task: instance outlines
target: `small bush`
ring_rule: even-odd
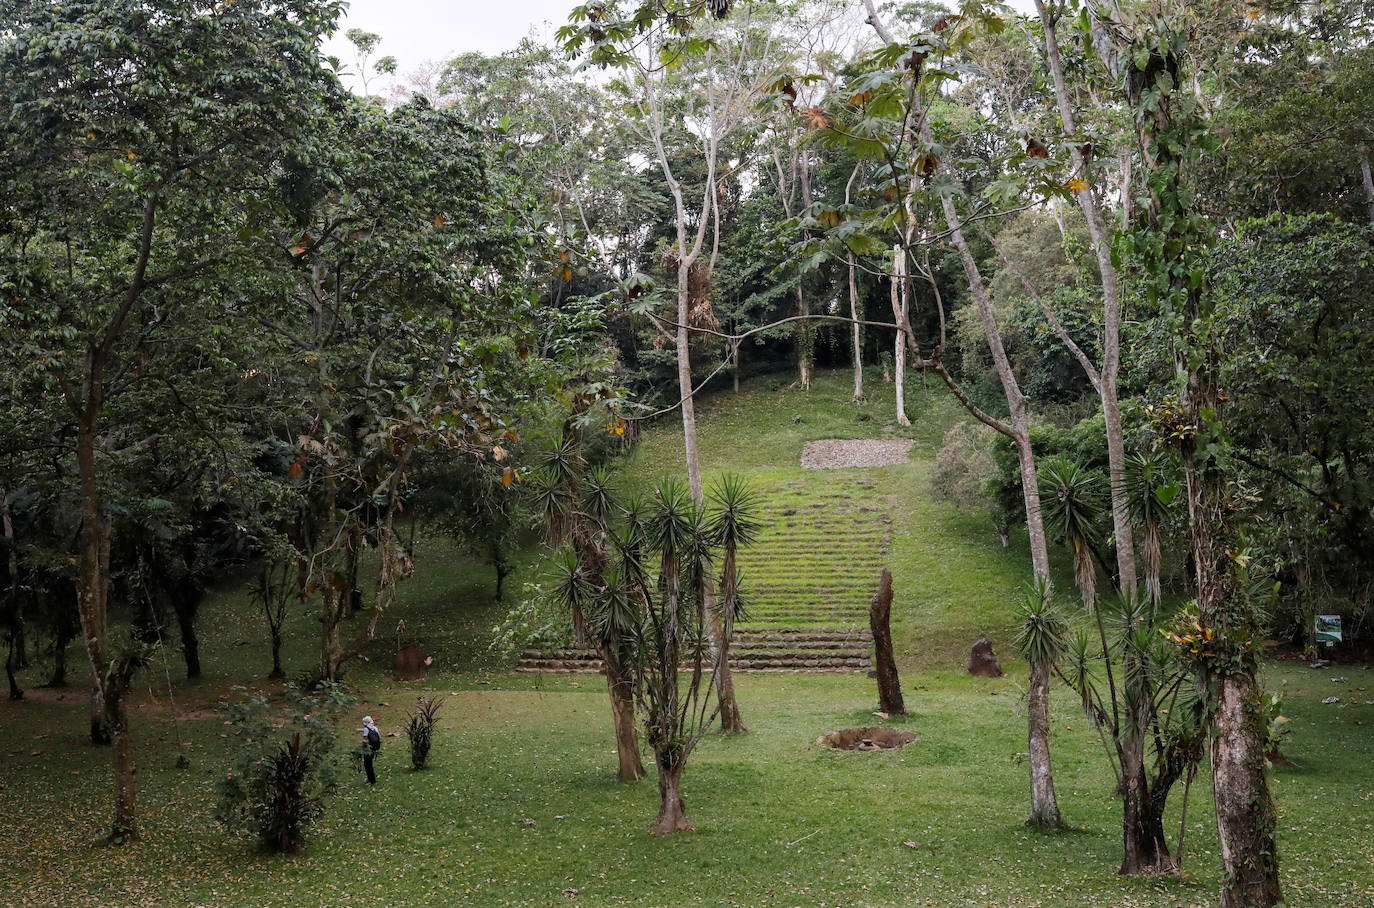
[[[434,698],[419,696],[417,700],[417,710],[410,714],[406,729],[409,740],[412,766],[416,771],[426,768],[432,744],[433,731],[435,727],[437,714],[442,703]]]
[[[230,830],[255,834],[266,849],[276,852],[297,852],[304,846],[306,828],[324,815],[324,799],[336,784],[331,758],[336,746],[335,722],[352,700],[339,689],[330,685],[314,695],[305,695],[291,685],[287,690],[289,702],[287,722],[273,721],[269,700],[259,693],[227,708],[239,745],[239,756],[218,785],[219,802],[215,817]]]
[[[931,490],[938,499],[952,502],[961,507],[971,508],[990,505],[993,499],[988,486],[998,470],[992,454],[992,430],[974,421],[961,421],[947,432],[930,475]]]
[[[493,631],[489,650],[504,659],[512,659],[525,649],[555,649],[568,645],[572,639],[568,619],[539,583],[523,583],[520,600],[510,608],[502,622]]]
[[[1284,691],[1270,692],[1263,700],[1267,721],[1265,751],[1267,760],[1274,765],[1288,763],[1281,749],[1292,730],[1287,717],[1283,715]]]

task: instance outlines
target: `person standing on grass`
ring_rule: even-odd
[[[375,785],[377,780],[374,769],[374,759],[381,747],[381,737],[372,716],[365,716],[362,721],[363,751],[363,761],[366,774],[366,784]]]

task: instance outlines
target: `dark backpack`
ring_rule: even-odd
[[[367,730],[367,741],[369,745],[374,753],[380,751],[381,747],[381,740],[379,732],[375,728],[369,727]]]

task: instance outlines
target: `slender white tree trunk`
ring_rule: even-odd
[[[678,272],[678,295],[676,345],[679,387],[684,438],[685,462],[689,485],[693,499],[699,503],[704,500],[698,444],[690,355],[688,320],[690,316],[689,280],[691,261],[681,257]]]
[[[1117,269],[1112,259],[1112,236],[1097,200],[1097,187],[1093,185],[1088,156],[1082,144],[1072,142],[1070,149],[1075,174],[1089,184],[1075,195],[1084,218],[1102,281],[1103,313],[1103,353],[1101,373],[1097,385],[1105,423],[1113,530],[1115,534],[1119,590],[1133,595],[1137,585],[1133,529],[1125,477],[1126,459],[1123,428],[1118,397],[1118,378],[1120,363],[1120,332],[1122,317],[1122,297]],[[1076,124],[1062,61],[1057,43],[1056,20],[1049,15],[1042,0],[1035,1],[1044,28],[1046,55],[1065,133],[1070,136],[1076,132]]]
[[[850,252],[848,259],[848,272],[850,311],[851,317],[854,321],[852,328],[852,351],[854,380],[853,401],[862,401],[864,397],[863,382],[862,342],[861,327],[858,323],[859,319],[857,283],[856,278],[856,266],[853,254]]]
[[[1371,165],[1369,149],[1366,145],[1361,147],[1360,167],[1368,214],[1371,222],[1374,223],[1374,174],[1371,170]]]
[[[903,427],[912,425],[906,413],[905,396],[905,382],[907,351],[907,338],[905,328],[909,315],[909,305],[906,276],[906,257],[904,247],[898,243],[894,248],[894,270],[892,280],[892,292],[894,309],[900,313],[898,330],[896,334],[894,354],[894,372],[896,411],[896,422]]]

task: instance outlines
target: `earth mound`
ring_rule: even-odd
[[[906,730],[889,727],[863,727],[836,731],[818,738],[817,743],[834,749],[849,750],[872,750],[901,748],[917,739],[915,734]]]

